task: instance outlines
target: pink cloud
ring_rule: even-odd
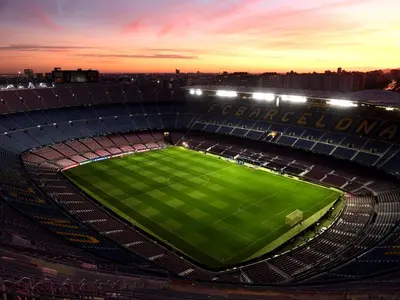
[[[0,0],[0,18],[7,33],[1,32],[0,57],[15,57],[15,59],[2,59],[0,72],[7,66],[14,69],[29,66],[45,71],[56,65],[74,68],[86,66],[103,70],[158,71],[170,71],[178,67],[182,69],[196,71],[246,70],[250,71],[283,70],[313,68],[320,70],[338,65],[348,69],[352,66],[390,67],[400,51],[398,42],[400,21],[394,8],[398,6],[398,0],[304,0],[300,3],[296,0],[273,1],[269,0],[168,0],[117,0],[111,8],[108,0],[82,0],[71,6],[66,0]],[[59,7],[62,1],[68,9]]]
[[[137,32],[142,28],[141,23],[137,20],[133,20],[135,21],[132,21],[122,27],[121,31],[123,34],[127,34],[135,32]]]
[[[32,1],[28,6],[29,6],[30,10],[29,16],[33,18],[34,20],[47,28],[48,28],[55,30],[59,30],[63,28],[54,20],[53,19],[37,2]]]
[[[223,8],[210,13],[211,14],[207,14],[207,18],[210,19],[217,20],[215,19],[227,18],[239,15],[244,12],[251,7],[262,2],[262,0],[240,0],[237,4],[232,4],[227,1],[222,1],[226,7]]]
[[[161,29],[158,33],[159,36],[164,36],[171,32],[172,31],[176,28],[176,25],[174,23],[171,23],[167,24],[161,28]]]
[[[336,23],[339,27],[344,22],[348,22],[348,20],[342,20],[332,17],[332,10],[336,9],[352,7],[372,0],[344,0],[344,1],[319,4],[315,6],[305,8],[295,9],[292,7],[280,7],[276,9],[264,11],[261,11],[252,15],[244,15],[240,16],[234,20],[229,21],[222,26],[215,28],[214,32],[221,34],[236,34],[247,31],[255,31],[260,34],[263,33],[270,33],[274,34],[276,29],[278,32],[284,27],[297,31],[295,27],[299,26],[304,28],[311,27],[322,20],[330,19],[330,27],[335,28]],[[314,28],[317,30],[320,28]]]
[[[121,32],[127,34],[135,32],[145,23],[148,28],[157,27],[159,23],[161,27],[156,34],[161,37],[171,34],[180,34],[192,27],[194,27],[201,30],[203,24],[207,25],[213,22],[235,16],[255,5],[262,2],[262,0],[241,0],[238,2],[233,4],[225,0],[219,0],[214,4],[215,8],[211,12],[209,8],[205,9],[199,3],[193,2],[177,2],[173,5],[170,5],[163,10],[153,11],[150,13],[145,13],[140,16],[141,23],[136,19],[123,26]]]

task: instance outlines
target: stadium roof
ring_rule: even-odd
[[[224,86],[188,86],[187,89],[200,89],[203,91],[209,91],[211,92],[219,90],[229,90],[236,91],[239,93],[249,94],[256,93],[272,93],[276,95],[297,95],[309,98],[327,100],[338,99],[349,100],[357,102],[384,106],[388,106],[400,108],[400,93],[381,90],[366,90],[348,93],[324,91],[312,90],[289,89],[277,88],[268,88],[246,87]]]

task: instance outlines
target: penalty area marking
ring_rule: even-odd
[[[252,203],[247,206],[240,208],[241,205],[245,203],[251,201],[249,200],[238,205],[238,210],[224,217],[213,222],[214,225],[217,225],[217,223],[226,219],[229,217],[234,215],[256,204],[264,201],[280,193],[278,192],[275,193],[270,195],[269,195],[265,197],[258,201]]]
[[[292,207],[290,207],[282,211],[281,212],[276,214],[272,217],[262,222],[263,225],[276,217],[284,213],[290,209],[292,209]]]
[[[284,227],[286,225],[283,225],[270,232],[264,236],[260,238],[252,243],[248,245],[238,252],[227,259],[228,260],[229,260],[241,253],[250,247],[263,239],[271,234]]]
[[[279,227],[265,235],[260,238],[252,243],[248,245],[241,250],[235,254],[227,258],[226,260],[229,260],[235,257],[253,245],[257,243],[268,236],[284,227],[286,225],[283,225]],[[332,193],[332,194],[328,196],[313,206],[311,207],[313,207],[331,197],[336,194],[334,193]],[[308,212],[309,210],[305,211]]]
[[[240,207],[244,204],[251,201],[253,200],[248,200],[238,205],[238,211],[236,212],[239,212],[248,208],[256,204],[264,201],[270,198],[275,196],[281,192],[276,192],[276,193],[269,195],[263,198],[262,199],[255,202],[253,202],[250,204],[244,207]]]
[[[312,206],[308,208],[309,209],[304,212],[308,212],[313,208],[321,203],[326,201],[328,199],[335,195],[337,193],[332,192],[329,196],[326,197],[322,200],[318,202]]]
[[[251,240],[240,234],[235,232],[224,226],[216,223],[213,224],[217,226],[218,226],[225,230],[226,230],[239,237],[250,242]]]
[[[201,175],[189,178],[190,179],[187,179],[175,182],[171,181],[171,179],[175,177],[178,178],[180,177],[176,175],[172,175],[167,179],[166,183],[169,185],[167,186],[172,186],[183,183],[184,182],[190,181],[194,179],[204,179],[204,181],[200,183],[198,183],[199,186],[203,186],[208,184],[210,182],[210,178],[207,175],[203,174],[205,175]]]
[[[223,220],[244,210],[256,204],[264,201],[280,193],[278,192],[274,193],[265,197],[258,201],[252,203],[247,206],[240,208],[241,205],[245,203],[250,201],[251,200],[242,203],[238,206],[238,210],[224,217],[213,222],[213,226],[214,225],[218,226],[248,241],[252,241],[251,240],[238,233],[235,232],[218,223]]]

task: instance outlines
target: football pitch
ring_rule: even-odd
[[[317,221],[321,214],[331,207],[340,196],[340,192],[262,170],[240,165],[215,156],[177,147],[171,147],[97,162],[84,165],[65,171],[65,175],[84,191],[119,215],[165,243],[204,265],[213,268],[225,267],[242,262],[276,248],[297,234],[307,226]],[[286,216],[297,209],[303,212],[303,222],[293,228],[285,224]]]

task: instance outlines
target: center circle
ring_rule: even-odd
[[[168,185],[183,184],[183,185],[187,182],[197,184],[195,185],[202,186],[208,184],[210,180],[208,176],[206,175],[202,175],[190,178],[182,179],[183,178],[175,175],[173,175],[168,178],[167,183]]]

